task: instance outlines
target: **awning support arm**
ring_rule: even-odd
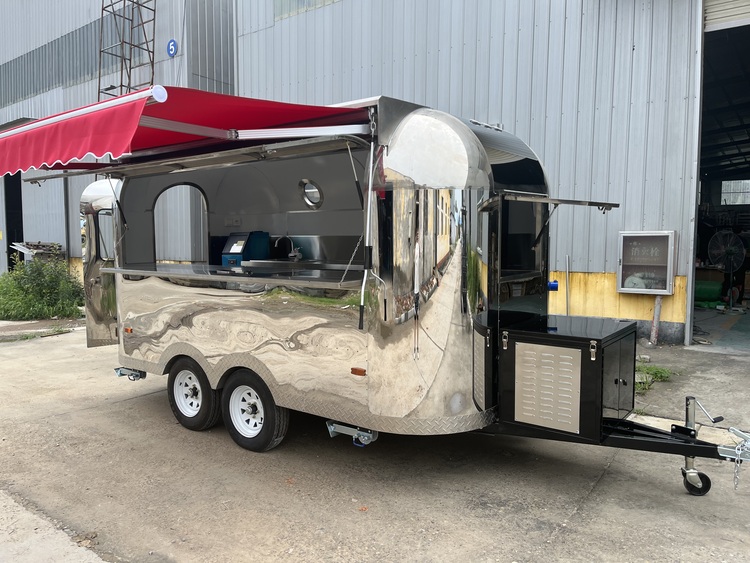
[[[256,140],[307,137],[351,135],[365,135],[371,132],[367,124],[360,124],[358,125],[324,126],[314,127],[298,127],[250,130],[237,130],[235,139],[240,140]]]
[[[366,284],[368,273],[372,268],[372,249],[371,232],[372,196],[374,176],[375,160],[375,145],[376,139],[375,134],[376,130],[375,113],[373,108],[369,108],[370,120],[369,130],[371,134],[370,151],[369,174],[367,189],[366,210],[365,247],[364,268],[360,301],[359,329],[363,331],[364,325],[364,304]]]
[[[541,238],[547,229],[550,221],[553,215],[559,206],[560,205],[556,203],[552,203],[553,207],[551,212],[548,215],[544,223],[532,244],[531,249],[534,250],[538,245]]]

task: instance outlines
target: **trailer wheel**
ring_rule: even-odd
[[[711,487],[711,481],[709,477],[705,474],[699,471],[697,474],[701,482],[702,487],[697,487],[688,481],[686,477],[682,480],[686,489],[691,495],[696,496],[702,496],[706,495],[709,491]]]
[[[215,425],[218,421],[221,412],[220,409],[219,392],[212,389],[202,368],[193,360],[189,358],[180,358],[170,369],[168,381],[168,396],[171,408],[175,417],[182,426],[191,430],[198,431],[205,430]]]
[[[262,452],[276,447],[283,439],[287,431],[289,419],[289,410],[277,406],[268,387],[258,375],[246,369],[239,369],[230,376],[222,392],[222,412],[226,427],[233,440],[240,446],[251,451]]]

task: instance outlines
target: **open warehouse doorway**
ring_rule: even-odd
[[[726,345],[750,347],[750,314],[744,314],[750,298],[750,169],[750,5],[738,11],[734,2],[707,2],[706,9],[706,30],[704,35],[700,167],[700,192],[696,239],[693,341],[699,344],[717,340]]]

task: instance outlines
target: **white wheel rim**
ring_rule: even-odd
[[[262,401],[256,391],[250,387],[245,385],[240,385],[231,393],[229,404],[229,408],[231,420],[234,427],[243,437],[250,438],[254,438],[261,432],[264,422],[264,410]]]
[[[175,378],[173,388],[175,402],[178,409],[185,417],[194,417],[199,413],[202,403],[202,392],[200,384],[196,375],[192,372],[188,370],[181,370]]]

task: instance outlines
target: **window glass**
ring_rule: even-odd
[[[726,205],[739,205],[750,204],[750,180],[733,180],[729,181],[722,181],[721,192],[721,204]]]
[[[101,260],[114,260],[114,224],[111,210],[100,210],[97,216],[98,229],[97,240],[98,245],[97,254]]]

